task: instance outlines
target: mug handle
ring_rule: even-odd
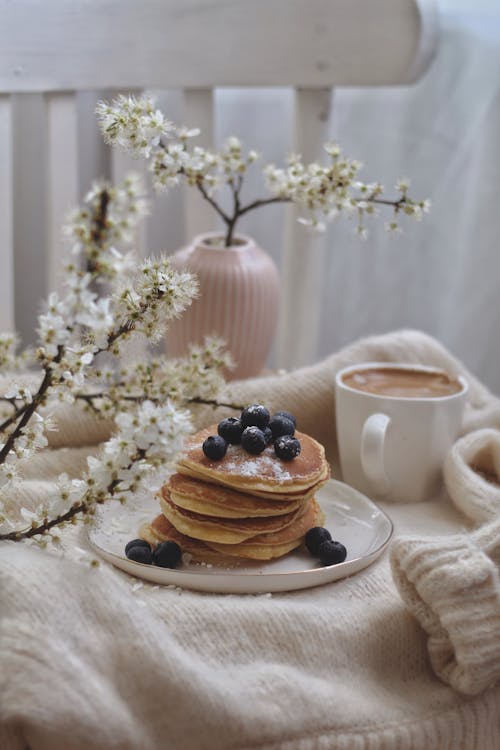
[[[386,495],[390,487],[390,483],[385,469],[384,460],[384,448],[387,430],[391,422],[390,418],[386,415],[382,413],[376,413],[368,417],[363,426],[361,437],[360,452],[360,457],[362,469],[365,475],[372,484],[376,494],[381,495]]]

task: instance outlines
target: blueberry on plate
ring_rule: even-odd
[[[296,417],[292,414],[289,412],[281,410],[281,411],[276,412],[273,416],[282,416],[288,419],[293,422],[295,429],[297,425]]]
[[[221,421],[218,425],[218,433],[227,443],[234,444],[240,444],[242,433],[244,428],[239,418],[230,417]]]
[[[146,541],[140,538],[136,538],[128,542],[125,547],[125,554],[127,554],[129,549],[134,546],[141,546],[149,549],[150,547],[149,543]]]
[[[266,439],[262,430],[255,426],[248,426],[243,432],[241,442],[242,447],[248,452],[255,455],[262,453],[266,447]]]
[[[298,439],[289,435],[283,435],[274,440],[274,448],[276,456],[282,460],[287,461],[292,460],[301,453],[301,445]]]
[[[227,443],[225,439],[219,435],[215,435],[207,437],[202,446],[202,449],[206,457],[213,460],[221,460],[225,455],[227,451]]]
[[[346,559],[347,553],[345,546],[338,541],[328,540],[320,543],[318,550],[318,554],[320,561],[323,565],[332,565],[341,563]]]
[[[270,419],[270,413],[262,404],[252,404],[241,411],[241,422],[244,428],[251,426],[255,426],[261,428],[261,429],[268,426]]]
[[[180,561],[182,553],[179,545],[175,542],[168,540],[158,544],[154,550],[153,555],[153,561],[155,565],[166,568],[176,568]]]
[[[273,438],[274,439],[284,435],[288,435],[293,436],[295,431],[295,427],[292,421],[287,417],[279,415],[275,415],[270,419],[269,426],[272,432]]]
[[[142,545],[136,545],[130,547],[126,553],[126,557],[131,560],[137,562],[145,564],[152,564],[153,557],[151,549],[149,545],[146,547]]]
[[[324,527],[317,526],[309,529],[305,536],[305,543],[307,548],[311,555],[318,557],[319,555],[319,546],[326,541],[331,541],[332,538],[330,532]]]

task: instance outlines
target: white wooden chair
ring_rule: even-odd
[[[437,28],[434,0],[244,0],[216,4],[209,0],[69,0],[0,0],[0,330],[17,329],[29,340],[41,298],[55,286],[63,248],[60,226],[67,212],[88,188],[92,177],[107,174],[117,180],[130,167],[126,157],[103,146],[94,121],[93,106],[99,92],[181,89],[186,93],[183,121],[202,128],[204,146],[213,143],[214,87],[283,86],[294,88],[295,148],[306,159],[315,158],[323,137],[334,86],[406,85],[418,79],[426,69],[436,48]],[[293,209],[289,209],[283,246],[282,269],[284,281],[283,320],[297,303],[290,270],[292,262],[301,263],[295,245],[305,239],[294,231]],[[192,191],[184,196],[185,238],[212,228],[214,216]],[[316,277],[307,270],[293,276],[301,278],[303,297],[315,292]],[[284,327],[281,331],[278,350],[285,351],[294,332]],[[322,239],[312,239],[316,253],[322,253]],[[308,330],[317,330],[316,321],[309,320]]]

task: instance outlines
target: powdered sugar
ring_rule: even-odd
[[[263,453],[254,456],[237,446],[229,446],[224,463],[222,468],[231,473],[235,472],[244,477],[253,477],[266,476],[278,481],[288,481],[293,479],[292,474],[275,455],[273,448],[267,448]]]

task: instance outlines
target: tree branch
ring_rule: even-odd
[[[229,225],[234,220],[225,213],[220,207],[217,203],[207,192],[203,184],[203,179],[199,178],[196,182],[196,186],[202,195],[204,199],[208,201],[225,223]]]
[[[0,534],[0,541],[8,540],[13,541],[19,541],[23,539],[27,539],[37,535],[42,535],[46,533],[53,527],[69,521],[78,514],[87,514],[91,506],[87,500],[82,502],[73,504],[69,510],[51,519],[47,518],[40,524],[24,530],[18,530]]]
[[[47,391],[53,383],[53,370],[49,367],[47,367],[42,381],[31,403],[27,404],[21,417],[15,428],[8,437],[3,447],[0,451],[0,464],[2,464],[21,434],[23,429],[26,425],[36,410],[43,402]],[[64,347],[59,344],[57,353],[52,361],[56,364],[60,362],[64,353]]]
[[[239,216],[243,215],[250,211],[262,206],[280,202],[291,202],[291,198],[277,196],[272,198],[256,200],[249,204],[239,209]]]
[[[240,411],[244,409],[244,405],[219,401],[215,399],[203,399],[199,397],[194,397],[185,399],[185,403],[210,406],[216,408],[220,407]],[[97,392],[99,393],[86,394],[82,393],[74,395],[76,399],[85,401],[92,408],[98,413],[98,410],[93,403],[93,401],[106,398],[110,398],[109,394],[105,392]],[[119,397],[125,401],[138,403],[149,400],[156,404],[165,402],[165,395],[160,398],[155,398],[145,395],[124,395]]]
[[[6,533],[0,534],[0,541],[5,540],[18,541],[47,533],[50,529],[54,527],[72,520],[76,515],[89,513],[95,505],[104,503],[108,498],[113,496],[115,490],[121,480],[117,478],[111,481],[106,488],[103,495],[92,494],[90,489],[86,491],[81,501],[75,503],[66,511],[58,515],[51,519],[45,518],[39,525],[34,525],[28,529],[11,531]],[[125,471],[129,469],[139,460],[144,458],[146,451],[140,448],[125,468]]]

